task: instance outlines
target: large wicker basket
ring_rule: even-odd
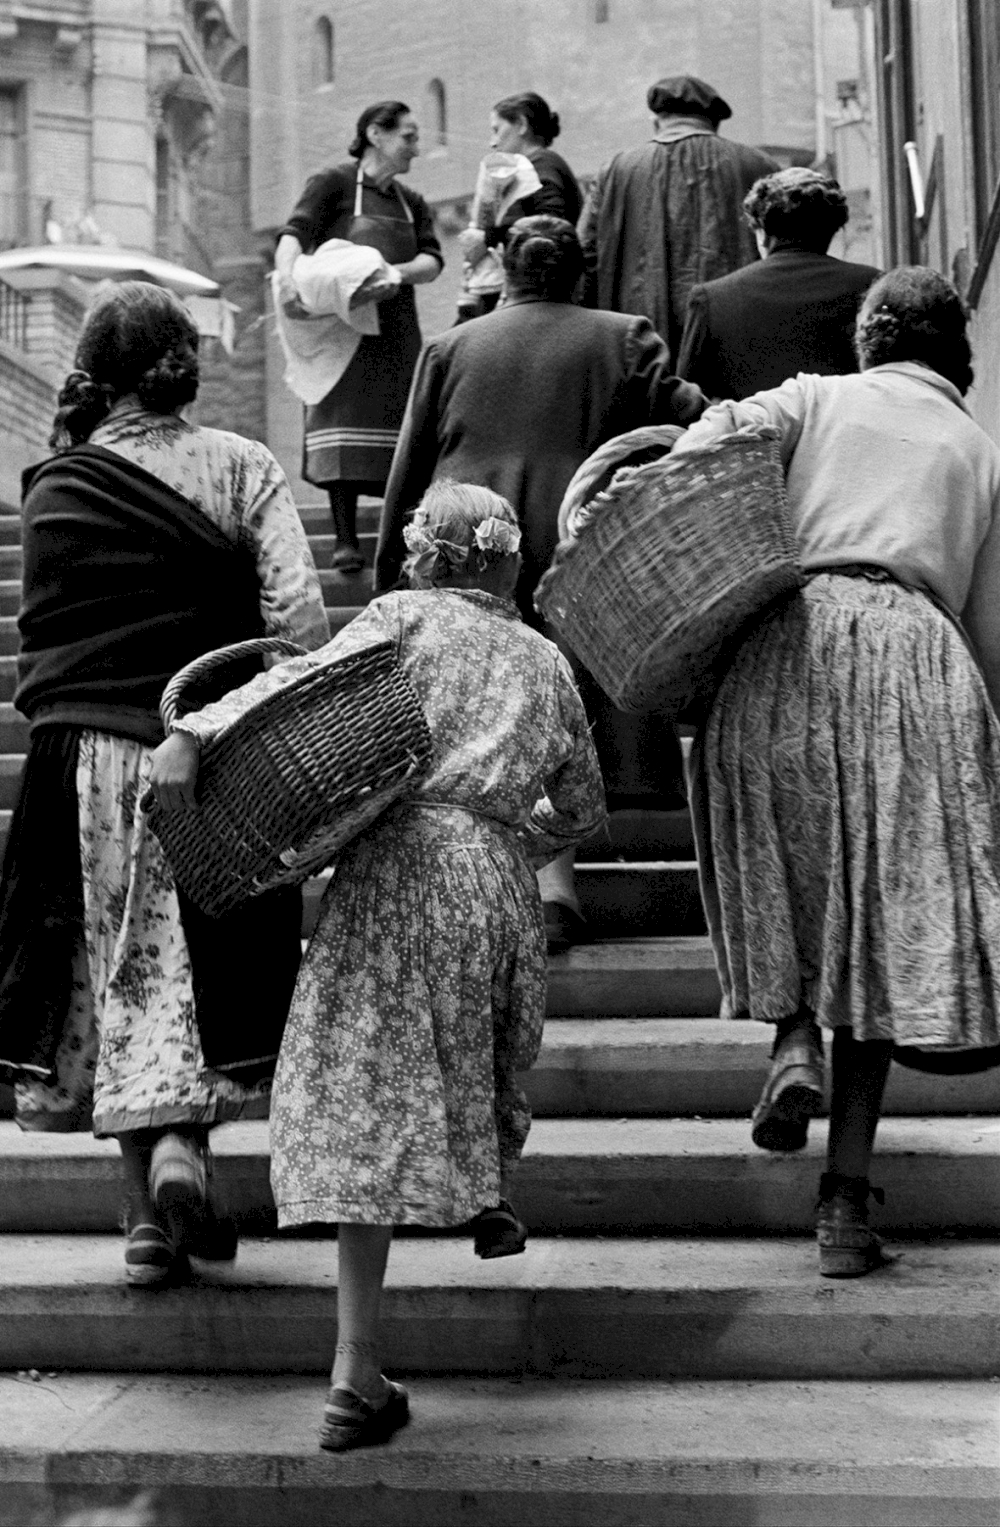
[[[393,644],[388,642],[322,664],[275,692],[221,733],[202,753],[196,811],[163,812],[148,793],[143,804],[181,887],[208,915],[220,915],[243,900],[279,886],[299,883],[329,864],[335,853],[428,771],[432,743],[422,708],[396,660]],[[279,638],[261,638],[209,653],[183,668],[163,691],[161,715],[168,734],[188,688],[217,668],[269,650],[301,656],[303,649]]]
[[[732,434],[694,452],[618,473],[574,541],[562,544],[536,595],[536,605],[621,710],[656,711],[672,717],[695,716],[712,695],[726,657],[765,608],[802,584],[796,546],[787,518],[783,473],[773,430]]]

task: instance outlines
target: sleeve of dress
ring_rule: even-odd
[[[555,656],[555,685],[562,733],[559,762],[545,781],[546,793],[534,806],[521,835],[529,858],[536,869],[600,828],[607,818],[603,781],[582,701],[565,658],[558,652]]]
[[[577,231],[583,252],[584,270],[582,304],[588,307],[597,307],[597,234],[603,183],[607,167],[603,167],[586,196],[577,226]]]
[[[245,542],[253,548],[261,589],[260,604],[266,634],[287,637],[312,650],[329,641],[329,626],[320,582],[308,540],[285,474],[271,452],[259,442],[247,442],[242,462],[241,525]]]
[[[304,252],[310,253],[328,236],[326,231],[344,209],[347,188],[343,172],[338,169],[328,169],[310,177],[300,198],[285,225],[278,230],[277,238],[289,233],[297,238]]]
[[[786,467],[799,441],[809,404],[809,378],[800,373],[797,377],[788,379],[778,388],[758,393],[741,401],[725,401],[708,408],[677,442],[673,449],[674,455],[707,445],[713,440],[743,428],[774,427],[778,432],[782,463]]]
[[[439,239],[437,235],[431,210],[424,198],[411,193],[409,202],[414,219],[414,228],[418,253],[428,254],[437,260],[443,269],[445,262]]]
[[[376,601],[369,605],[332,639],[319,649],[304,656],[290,658],[278,664],[198,711],[188,713],[176,722],[172,729],[195,737],[201,746],[211,742],[219,733],[269,696],[311,671],[337,659],[392,638],[399,646],[398,623],[392,610],[383,608],[385,601]]]
[[[399,579],[405,552],[402,532],[409,512],[417,505],[433,479],[439,454],[438,419],[443,370],[436,344],[432,339],[424,345],[418,360],[384,495],[375,559],[375,591],[382,592],[392,589]]]
[[[631,322],[625,341],[625,355],[628,403],[627,408],[628,416],[644,424],[685,423],[698,412],[704,401],[699,398],[699,406],[688,411],[687,405],[692,397],[698,398],[697,390],[669,371],[669,353],[666,343],[646,318],[636,317]]]

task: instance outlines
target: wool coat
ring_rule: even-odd
[[[828,375],[848,374],[858,371],[853,345],[855,319],[863,294],[881,273],[873,267],[843,261],[822,253],[789,247],[774,250],[766,259],[692,289],[677,369],[683,377],[698,384],[708,397],[740,400],[759,391],[771,389],[801,372]]]
[[[569,303],[521,298],[428,341],[421,351],[384,499],[376,559],[376,590],[384,591],[396,584],[405,554],[401,531],[409,514],[433,480],[444,477],[489,487],[511,501],[522,525],[524,566],[517,593],[522,612],[533,621],[531,596],[558,543],[557,515],[564,492],[577,468],[598,446],[618,434],[645,424],[675,422],[672,403],[679,380],[668,373],[666,345],[645,318],[580,308]]]

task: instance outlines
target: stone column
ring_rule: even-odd
[[[145,0],[92,0],[92,47],[93,73],[91,91],[93,126],[92,178],[93,193],[92,210],[98,226],[126,247],[153,251],[155,235],[155,148],[149,118],[147,22]]]

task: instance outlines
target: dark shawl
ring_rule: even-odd
[[[259,581],[252,552],[236,546],[191,502],[148,472],[104,448],[85,443],[25,473],[23,512],[23,594],[18,623],[21,639],[15,706],[32,721],[76,723],[155,745],[163,736],[158,713],[161,692],[173,673],[203,652],[262,633]]]
[[[147,472],[102,447],[84,444],[24,475],[24,594],[19,622],[23,643],[16,705],[35,722],[26,770],[5,853],[0,898],[0,1068],[50,1076],[71,992],[71,964],[82,933],[83,911],[75,771],[80,733],[88,727],[154,745],[162,736],[157,707],[164,684],[180,666],[206,651],[262,632],[259,583],[251,553],[232,544],[192,503]],[[198,1028],[206,1064],[248,1084],[272,1072],[298,968],[302,896],[294,889],[255,898],[222,919],[208,919],[180,895],[182,921],[191,959]],[[197,704],[250,676],[245,669],[228,669],[224,683],[199,690]]]

